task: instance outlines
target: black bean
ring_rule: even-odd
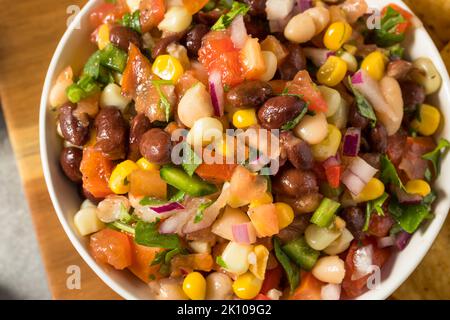
[[[95,124],[97,132],[97,141],[95,147],[96,149],[101,151],[105,156],[112,160],[124,159],[126,154],[128,127],[119,109],[111,107],[101,109],[95,120]]]
[[[129,46],[131,42],[136,46],[141,49],[143,46],[142,38],[137,32],[130,28],[122,26],[113,26],[110,31],[110,42],[128,53]]]
[[[129,146],[128,158],[131,160],[136,161],[141,157],[141,154],[139,148],[142,135],[146,132],[151,128],[151,124],[148,118],[144,114],[140,113],[133,118],[130,123]]]
[[[316,175],[312,171],[308,171],[285,167],[281,169],[279,173],[274,177],[273,188],[276,194],[289,196],[294,197],[304,194],[318,192],[319,189]]]
[[[259,81],[247,81],[231,89],[227,94],[227,99],[229,103],[233,106],[237,108],[247,108],[258,107],[262,104],[268,99],[272,96],[273,92],[272,88],[267,82]]]
[[[296,97],[292,96],[278,96],[270,99],[265,102],[263,106],[259,109],[258,114],[258,118],[260,121],[262,127],[269,129],[279,129],[288,122],[292,120],[300,114],[306,106],[305,102]]]
[[[370,130],[370,145],[372,150],[378,153],[386,153],[388,140],[388,134],[385,127],[380,123],[378,122],[376,126]]]
[[[72,181],[79,184],[82,180],[82,175],[80,171],[80,166],[83,154],[82,150],[78,148],[73,147],[69,147],[63,149],[60,156],[60,164],[63,171],[68,178]]]
[[[346,226],[353,236],[358,240],[362,238],[364,234],[363,229],[365,222],[365,216],[361,208],[357,207],[351,207],[344,209],[341,215],[341,216],[346,222]]]
[[[143,156],[149,161],[156,164],[165,164],[170,162],[171,156],[171,137],[168,133],[161,129],[157,128],[153,128],[148,131],[141,137],[140,146],[140,151]]]
[[[205,35],[210,31],[209,27],[203,24],[197,24],[187,33],[186,38],[186,46],[190,55],[193,57],[197,57],[202,44],[202,40]]]

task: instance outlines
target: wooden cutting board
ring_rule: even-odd
[[[38,125],[39,102],[46,71],[55,48],[66,27],[66,21],[77,5],[81,7],[85,2],[80,0],[30,0],[26,1],[8,0],[1,0],[0,25],[0,95],[11,141],[16,157],[39,243],[52,295],[54,299],[121,299],[96,276],[84,262],[72,246],[60,225],[49,198],[43,176],[39,154]],[[450,260],[447,255],[450,245],[450,221],[446,225],[429,253],[420,266],[402,287],[393,295],[393,299],[450,299]],[[67,288],[68,268],[74,265],[81,267],[81,290],[71,290]]]

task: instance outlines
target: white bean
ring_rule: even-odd
[[[308,15],[313,19],[315,26],[316,31],[315,33],[316,35],[320,33],[326,28],[330,21],[330,14],[328,9],[324,7],[314,7],[305,11],[304,14]]]
[[[189,128],[193,127],[194,123],[198,120],[202,118],[209,117],[213,116],[214,112],[212,103],[210,95],[202,83],[198,83],[191,88],[186,91],[184,95],[181,99],[178,106],[178,116],[180,120],[185,126]]]
[[[130,202],[126,197],[122,196],[115,195],[111,195],[99,203],[97,215],[100,220],[105,223],[110,223],[120,219],[122,214],[124,210],[128,213],[130,206]]]
[[[353,55],[348,52],[343,52],[339,57],[347,63],[348,70],[352,72],[356,72],[358,67],[358,63],[354,55]]]
[[[320,251],[326,248],[337,239],[341,235],[340,231],[327,228],[321,228],[314,224],[310,224],[305,231],[305,239],[309,246],[314,249]]]
[[[294,128],[294,134],[308,143],[312,145],[318,144],[326,138],[328,134],[328,125],[326,117],[324,113],[319,112],[313,116],[307,115],[303,118],[299,124]]]
[[[123,112],[128,105],[131,101],[131,99],[124,97],[121,93],[121,87],[114,83],[111,83],[106,86],[102,92],[100,99],[100,106],[103,108],[109,106],[116,107]]]
[[[103,223],[97,217],[98,213],[98,209],[95,207],[90,207],[79,210],[75,215],[74,218],[74,223],[76,228],[81,235],[84,236],[97,232],[105,227]]]
[[[186,8],[182,6],[173,6],[166,12],[163,21],[158,25],[158,29],[162,31],[178,33],[183,31],[187,29],[190,25],[192,21],[192,15],[188,12]]]
[[[206,117],[200,119],[196,121],[187,136],[187,141],[192,147],[207,146],[215,140],[221,139],[223,134],[223,125],[218,119],[210,117]]]
[[[61,106],[68,101],[66,90],[73,82],[73,72],[70,66],[66,68],[59,74],[57,79],[50,91],[49,98],[49,102],[52,108],[56,108]]]
[[[331,117],[336,113],[338,109],[341,104],[342,97],[338,91],[332,88],[325,86],[318,86],[319,89],[328,106],[328,111],[327,109],[326,116],[327,118]]]
[[[440,75],[432,61],[428,58],[423,57],[418,59],[413,62],[413,67],[417,70],[413,70],[412,75],[413,78],[417,83],[422,85],[425,89],[425,93],[428,95],[432,94],[438,91],[442,83],[442,79]]]
[[[277,63],[277,58],[273,52],[269,51],[262,51],[262,54],[266,69],[263,75],[260,76],[260,80],[263,81],[269,81],[273,79],[277,70],[277,66],[278,62]]]
[[[208,242],[200,241],[193,241],[189,242],[189,244],[190,248],[196,253],[210,253],[211,251],[211,246]]]
[[[395,115],[396,117],[392,118],[388,117],[382,117],[380,120],[386,128],[387,132],[391,135],[398,131],[401,125],[403,117],[404,109],[404,104],[402,96],[402,92],[399,84],[396,79],[391,77],[385,76],[380,82],[380,89],[386,101]]]
[[[81,205],[80,209],[90,208],[94,207],[96,208],[97,206],[92,202],[88,199],[86,199],[86,201],[85,199]]]
[[[338,238],[333,242],[326,248],[325,248],[324,252],[330,255],[336,255],[341,253],[348,249],[348,246],[349,248],[351,242],[354,238],[353,236],[347,228],[345,228],[342,232],[341,236]]]
[[[149,284],[151,294],[154,300],[188,300],[188,298],[184,292],[182,288],[182,279],[166,278],[155,281],[151,281]]]
[[[175,43],[171,43],[166,49],[168,54],[173,57],[179,60],[185,70],[190,69],[190,60],[188,56],[187,49],[182,45]]]
[[[284,34],[287,39],[293,42],[298,43],[304,43],[309,41],[315,36],[316,32],[316,27],[313,18],[309,15],[301,13],[292,18],[288,23],[284,30]]]
[[[319,280],[327,283],[338,284],[342,283],[345,276],[345,266],[344,261],[337,256],[327,256],[319,259],[312,270],[312,275]]]
[[[233,294],[232,285],[232,280],[226,274],[215,272],[208,275],[206,279],[206,300],[227,300],[231,299]]]
[[[349,107],[347,103],[344,99],[341,99],[341,103],[339,107],[335,113],[332,117],[328,118],[329,123],[334,124],[338,129],[342,129],[346,127],[348,119]]]
[[[266,11],[268,20],[280,20],[286,18],[293,9],[294,7],[295,1],[293,0],[267,0],[266,5]]]

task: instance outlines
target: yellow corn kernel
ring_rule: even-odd
[[[410,194],[416,194],[424,197],[428,195],[431,191],[431,187],[430,186],[426,181],[419,179],[415,180],[409,180],[405,187],[406,192]]]
[[[433,135],[437,130],[439,126],[441,119],[441,115],[438,109],[432,106],[423,103],[420,107],[420,112],[419,117],[411,122],[411,127],[422,135],[427,136]]]
[[[255,264],[251,264],[249,268],[250,272],[252,272],[254,276],[261,280],[264,280],[269,256],[269,252],[267,248],[263,245],[256,245],[253,252],[255,255]]]
[[[343,45],[344,50],[353,55],[355,55],[357,51],[357,47],[353,45],[348,44],[344,44],[346,45]]]
[[[321,162],[326,160],[330,157],[336,155],[337,152],[342,139],[342,134],[340,130],[335,126],[331,124],[328,124],[328,133],[327,137],[323,141],[318,144],[312,146],[312,152],[315,159],[316,160]]]
[[[387,60],[386,56],[379,51],[375,51],[371,53],[363,60],[363,61],[361,65],[361,69],[365,70],[372,78],[378,81],[380,81],[383,77],[385,72],[386,64],[386,60]]]
[[[273,197],[271,193],[267,192],[261,197],[263,198],[252,200],[249,205],[249,208],[254,208],[263,205],[267,204],[271,204],[273,201]]]
[[[255,109],[244,109],[238,111],[234,113],[233,118],[233,125],[237,128],[246,128],[251,126],[257,124],[257,120],[256,113]]]
[[[192,300],[203,300],[205,299],[206,291],[206,281],[204,277],[198,272],[190,272],[186,277],[183,282],[183,290],[186,295]]]
[[[352,28],[347,22],[339,21],[330,25],[325,34],[323,40],[324,44],[329,50],[336,51],[340,49],[349,39],[352,33]]]
[[[248,300],[252,299],[258,295],[261,289],[263,281],[255,276],[250,272],[248,272],[239,276],[234,282],[232,286],[233,290],[237,297]]]
[[[330,56],[324,64],[320,68],[317,73],[317,78],[320,83],[332,87],[337,85],[345,78],[348,68],[347,63],[342,59],[336,56]]]
[[[364,188],[360,194],[354,199],[357,203],[370,201],[376,199],[380,197],[384,194],[385,190],[385,186],[384,185],[380,180],[376,178],[372,178]]]
[[[184,69],[180,61],[176,58],[169,55],[160,55],[154,62],[152,68],[152,72],[159,77],[164,80],[172,81],[175,84],[184,72]]]
[[[110,177],[109,182],[109,186],[112,192],[116,194],[124,194],[128,193],[130,188],[129,183],[129,177],[132,172],[139,169],[137,164],[130,160],[126,160],[117,165],[113,171]]]
[[[160,170],[160,166],[156,164],[150,162],[144,158],[140,158],[136,163],[139,168],[146,171],[156,171]]]
[[[275,206],[278,219],[279,228],[280,230],[287,227],[288,226],[293,222],[294,218],[294,212],[291,206],[285,203],[279,202],[281,203],[276,203],[274,204]]]
[[[97,41],[98,47],[101,51],[102,50],[110,43],[109,37],[110,39],[110,30],[108,25],[106,24],[102,24],[104,25],[101,25],[98,31],[98,36]]]

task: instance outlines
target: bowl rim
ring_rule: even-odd
[[[50,171],[48,143],[46,138],[47,114],[49,112],[48,101],[49,94],[56,71],[57,64],[61,57],[62,52],[77,26],[81,20],[101,0],[89,0],[86,3],[67,28],[58,45],[53,55],[47,71],[40,102],[39,121],[40,156],[45,180],[49,195],[59,220],[64,230],[70,241],[82,258],[101,280],[124,299],[131,300],[137,299],[135,295],[118,283],[96,262],[87,249],[80,241],[75,231],[70,225],[65,216],[61,208],[60,202],[56,194]],[[409,262],[400,277],[390,281],[381,283],[382,291],[373,293],[371,299],[378,299],[383,300],[390,296],[393,292],[401,286],[417,267],[431,247],[439,233],[446,219],[448,213],[447,209],[447,214],[441,218],[438,224],[435,223],[433,230],[426,230],[427,233],[433,232],[430,239],[417,251],[413,262]],[[427,31],[424,28],[426,40],[432,45],[430,55],[436,56],[438,60],[432,59],[438,68],[442,78],[442,87],[448,97],[450,97],[450,80],[443,61],[436,46]],[[380,8],[388,3],[395,3],[413,13],[413,12],[402,0],[366,0],[370,7]],[[450,196],[445,197],[447,207],[450,207]],[[355,299],[367,299],[366,293]]]

